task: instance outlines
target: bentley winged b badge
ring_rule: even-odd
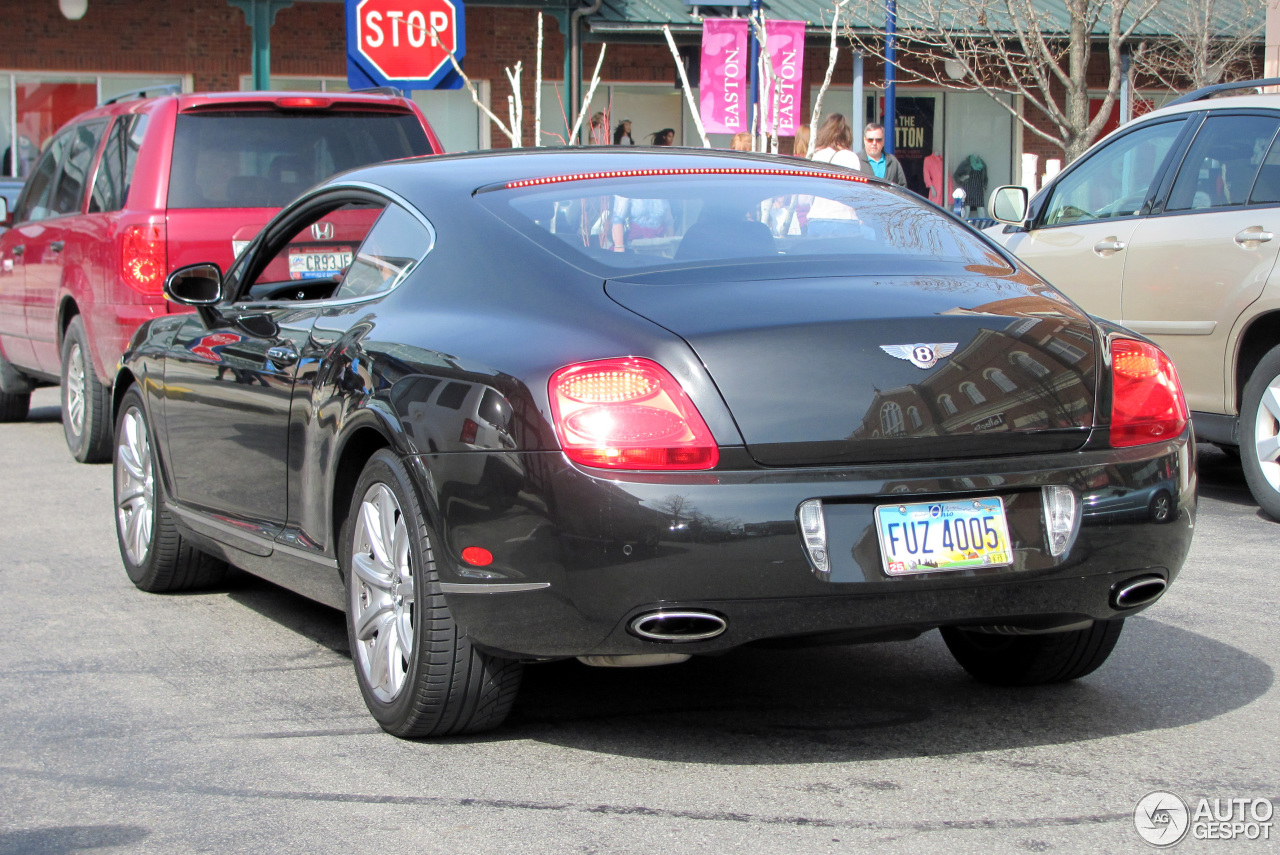
[[[931,344],[918,343],[914,344],[880,345],[881,349],[889,355],[902,359],[908,360],[917,367],[923,369],[928,369],[934,366],[939,360],[952,354],[958,348],[958,343],[937,343]]]

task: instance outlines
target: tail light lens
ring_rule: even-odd
[[[568,366],[552,374],[549,384],[553,420],[564,451],[573,461],[592,467],[649,470],[697,470],[714,468],[718,461],[718,448],[708,427],[677,381],[657,363],[643,358],[616,358]]]
[[[144,294],[158,296],[163,293],[163,284],[167,268],[165,227],[161,224],[129,225],[123,229],[121,241],[121,268],[122,278],[128,286]]]
[[[1180,435],[1186,426],[1189,413],[1174,366],[1167,356],[1154,345],[1127,339],[1114,339],[1111,346],[1113,387],[1111,422],[1111,445],[1115,447],[1129,447],[1162,441]]]

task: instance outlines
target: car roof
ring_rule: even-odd
[[[1146,121],[1156,117],[1208,110],[1237,109],[1246,108],[1280,110],[1280,94],[1250,94],[1248,95],[1222,96],[1187,102],[1157,109],[1141,116],[1126,124],[1126,128],[1140,121]]]
[[[366,181],[404,195],[413,201],[445,189],[468,195],[494,184],[559,176],[608,177],[612,172],[657,169],[663,170],[706,168],[848,174],[853,171],[801,158],[715,149],[637,146],[633,147],[587,146],[494,150],[413,158],[366,166],[332,177],[327,184],[336,185]],[[893,188],[889,183],[858,172],[858,181]]]
[[[179,112],[189,112],[210,109],[260,108],[270,106],[278,106],[284,101],[303,99],[323,102],[326,108],[384,109],[391,105],[399,112],[412,112],[411,102],[403,97],[384,92],[248,91],[228,91],[173,94],[132,99],[106,103],[75,116],[75,122],[101,117],[148,111],[157,104],[175,101]],[[294,107],[305,106],[297,103]]]

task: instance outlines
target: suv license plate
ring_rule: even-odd
[[[288,258],[290,277],[294,279],[326,278],[342,272],[351,263],[353,254],[348,247],[338,251],[291,251]]]
[[[1013,563],[1003,501],[999,496],[973,499],[877,506],[875,515],[885,572],[890,575],[951,571],[977,567],[1001,566]]]

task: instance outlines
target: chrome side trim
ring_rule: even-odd
[[[284,553],[294,557],[300,558],[325,569],[338,570],[340,565],[337,559],[327,557],[310,550],[299,547],[278,540],[274,543],[276,551]]]
[[[445,583],[441,582],[439,587],[443,593],[488,594],[531,591],[550,587],[550,582],[510,583],[494,583],[488,582],[466,583]]]
[[[1143,335],[1211,335],[1216,328],[1217,321],[1149,321],[1126,319],[1117,323]]]

